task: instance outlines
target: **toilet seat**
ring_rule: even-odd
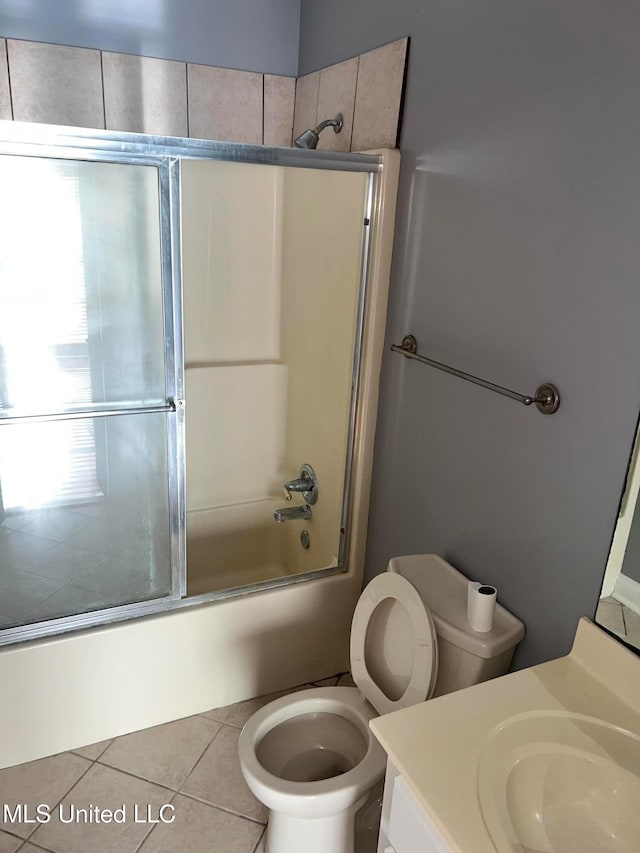
[[[388,572],[375,577],[362,592],[353,616],[350,643],[351,669],[353,679],[361,693],[381,715],[425,701],[432,695],[437,677],[438,662],[436,630],[429,610],[414,586],[401,575]],[[401,632],[404,636],[404,643],[400,642],[398,637]]]

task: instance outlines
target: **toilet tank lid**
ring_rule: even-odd
[[[467,620],[467,591],[468,579],[450,564],[436,554],[419,554],[391,558],[387,570],[400,574],[414,585],[431,611],[438,636],[467,652],[486,659],[496,656],[514,647],[524,636],[524,624],[497,602],[493,627],[490,632],[482,633],[474,631]]]

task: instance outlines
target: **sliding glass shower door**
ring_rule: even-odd
[[[86,160],[75,157],[0,155],[0,182],[3,198],[0,208],[0,628],[5,637],[20,627],[71,615],[80,627],[84,614],[116,608],[144,608],[144,602],[180,598],[184,588],[184,549],[180,492],[182,429],[180,355],[175,328],[179,313],[171,284],[170,210],[170,162],[167,157],[127,163],[117,156]]]
[[[370,254],[374,231],[378,157],[237,145],[210,141],[0,122],[0,641],[2,645],[171,610],[348,570],[354,474]],[[299,476],[305,464],[314,467],[320,499],[305,509],[306,495],[294,491],[291,504],[284,505],[283,485]],[[188,377],[189,445],[185,452],[185,373]],[[275,523],[293,506],[305,519]],[[186,518],[190,517],[187,589]]]

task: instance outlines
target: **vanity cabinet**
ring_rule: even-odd
[[[380,833],[377,853],[453,853],[451,848],[431,821],[415,794],[401,774],[389,760],[386,773]]]
[[[576,851],[614,850],[640,851],[638,813],[640,774],[640,692],[639,657],[583,617],[579,623],[570,655],[371,719],[370,727],[388,755],[378,853],[512,853],[517,850]]]

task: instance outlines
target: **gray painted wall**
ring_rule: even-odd
[[[297,76],[300,0],[53,0],[0,0],[0,36],[121,52],[266,73]]]
[[[384,570],[391,554],[437,551],[470,576],[497,585],[501,601],[527,624],[528,634],[515,659],[520,667],[568,652],[579,616],[594,614],[634,433],[640,400],[640,103],[639,4],[622,0],[403,0],[301,1],[300,73],[306,73],[406,35],[411,37],[401,146],[403,158],[387,343],[411,330],[425,354],[524,393],[532,393],[541,380],[555,381],[563,395],[561,410],[552,418],[388,352],[384,360],[367,560],[368,577]]]

